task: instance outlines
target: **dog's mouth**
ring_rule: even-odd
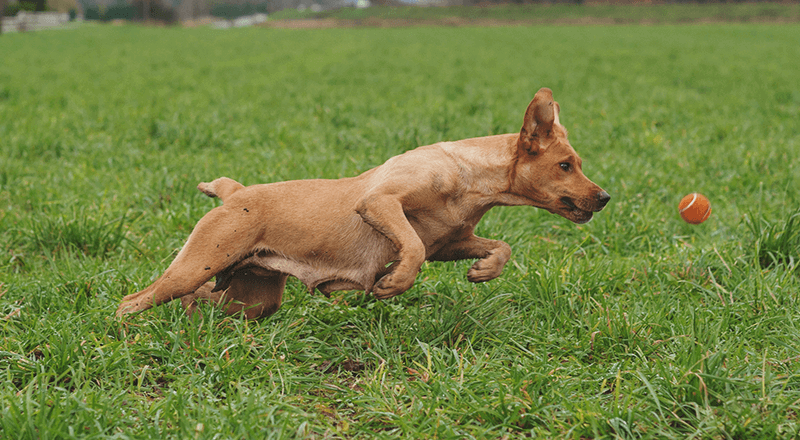
[[[571,198],[567,197],[562,197],[560,200],[561,202],[567,209],[566,213],[562,215],[569,220],[575,223],[579,224],[583,224],[588,222],[592,219],[593,215],[592,211],[585,210],[578,207]]]

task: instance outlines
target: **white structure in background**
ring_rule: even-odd
[[[254,15],[239,17],[233,20],[219,20],[212,23],[211,26],[217,29],[222,29],[246,27],[257,25],[266,22],[268,18],[268,14],[258,13]]]
[[[363,8],[367,8],[371,6],[371,4],[370,0],[357,0],[356,3],[356,8],[363,9]]]
[[[2,33],[18,31],[33,31],[56,27],[69,23],[69,14],[56,12],[36,12],[20,11],[15,17],[2,17]]]
[[[317,13],[315,12],[320,12],[324,9],[323,8],[320,4],[316,3],[312,3],[311,6],[307,6],[303,3],[301,3],[296,7],[297,11],[302,12],[309,10],[312,12]]]

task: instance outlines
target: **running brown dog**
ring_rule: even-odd
[[[143,290],[125,297],[117,310],[117,315],[141,311],[180,297],[188,314],[193,312],[199,299],[221,304],[229,314],[243,312],[248,319],[269,316],[279,308],[288,275],[297,277],[312,291],[316,289],[327,295],[339,290],[362,290],[380,299],[392,298],[411,288],[424,261],[478,259],[467,272],[468,281],[478,283],[499,277],[512,252],[507,243],[474,236],[474,228],[483,215],[494,206],[530,205],[558,214],[576,223],[586,223],[607,204],[611,196],[582,174],[581,160],[567,139],[567,132],[558,120],[559,105],[554,101],[551,90],[542,87],[528,106],[520,133],[483,137],[423,146],[391,158],[387,162],[356,177],[333,180],[303,180],[246,186],[224,177],[197,187],[207,195],[222,198],[223,205],[211,210],[197,224],[181,251],[160,278]]]

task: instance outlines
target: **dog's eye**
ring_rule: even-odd
[[[562,170],[566,172],[568,172],[572,169],[571,164],[570,164],[566,162],[559,164]]]

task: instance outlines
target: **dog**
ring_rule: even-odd
[[[209,211],[198,223],[165,273],[147,288],[124,297],[116,315],[142,311],[180,297],[187,314],[195,313],[198,301],[208,301],[223,307],[228,314],[243,313],[247,320],[269,316],[279,309],[288,275],[296,277],[313,293],[317,289],[328,297],[333,291],[358,290],[384,300],[410,290],[424,262],[478,259],[467,272],[467,279],[475,284],[497,278],[510,258],[511,248],[506,242],[474,236],[474,227],[491,207],[525,205],[541,208],[581,225],[606,206],[611,196],[582,173],[582,161],[568,141],[567,132],[559,120],[560,106],[554,101],[551,89],[541,88],[528,105],[520,132],[422,146],[394,157],[359,176],[334,180],[300,180],[245,186],[225,176],[197,187],[209,197],[219,197],[224,204]]]

